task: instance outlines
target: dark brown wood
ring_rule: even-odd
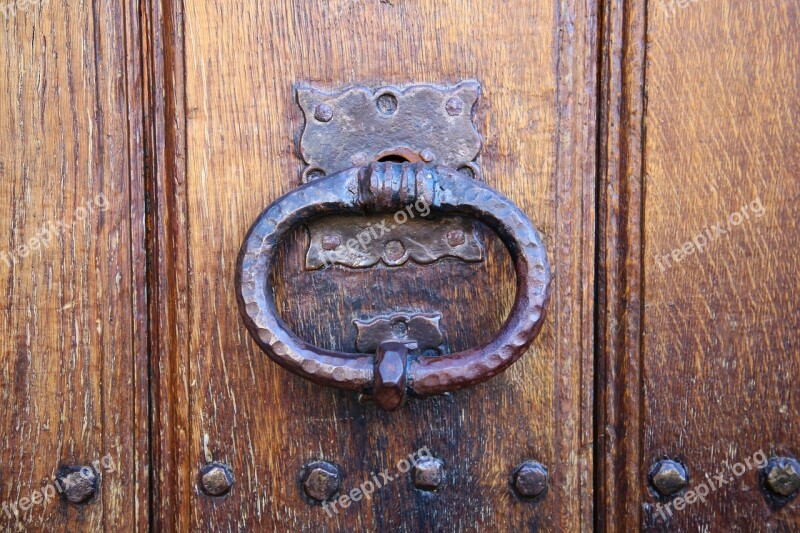
[[[157,504],[162,519],[194,527],[323,530],[437,530],[443,528],[578,528],[591,518],[591,298],[593,250],[595,29],[593,4],[523,2],[499,11],[494,6],[436,2],[390,3],[341,1],[263,4],[192,3],[184,14],[185,53],[185,130],[174,135],[187,140],[178,179],[159,173],[159,189],[176,196],[158,208],[181,227],[159,228],[159,257],[173,253],[178,276],[188,284],[162,303],[179,324],[161,333],[159,360],[175,366],[161,374],[158,435],[183,435],[182,451],[159,452],[163,467],[179,482],[179,495]],[[351,83],[400,85],[420,81],[445,82],[479,78],[485,91],[476,121],[485,141],[481,163],[487,183],[510,197],[541,230],[545,246],[554,258],[554,299],[561,301],[561,313],[549,319],[528,355],[501,376],[484,385],[386,415],[344,393],[322,389],[293,376],[262,356],[240,323],[234,297],[232,260],[250,222],[274,199],[297,186],[302,164],[293,141],[303,121],[293,97],[293,83],[304,82],[336,88]],[[447,350],[453,352],[490,340],[508,314],[514,293],[513,270],[501,243],[486,232],[486,261],[477,264],[445,259],[435,265],[376,266],[365,271],[304,271],[305,236],[300,229],[279,257],[275,284],[277,305],[288,325],[302,338],[332,350],[356,343],[352,320],[394,311],[441,312]],[[348,490],[424,446],[445,463],[445,481],[436,494],[417,492],[408,475],[333,516],[305,501],[298,477],[305,463],[324,459],[341,467]],[[508,484],[512,469],[529,458],[545,463],[554,480],[546,498],[534,505],[516,500]],[[212,459],[229,464],[237,482],[224,500],[198,494],[196,472]]]
[[[196,495],[199,472],[190,470],[186,441],[190,433],[187,370],[179,355],[187,353],[188,325],[177,317],[188,313],[189,258],[186,231],[186,130],[183,38],[183,3],[149,0],[142,5],[142,16],[147,33],[142,42],[142,54],[145,64],[144,91],[149,117],[146,139],[147,165],[147,198],[150,207],[147,221],[148,253],[147,272],[149,288],[148,313],[150,328],[149,360],[151,408],[150,422],[152,475],[149,512],[151,525],[155,530],[186,531],[189,527],[191,498]]]
[[[642,455],[641,318],[643,301],[642,288],[642,158],[644,98],[645,4],[632,0],[610,0],[603,5],[601,29],[599,146],[598,177],[600,194],[598,208],[598,254],[596,296],[597,313],[595,434],[597,439],[596,470],[596,508],[595,525],[599,530],[628,531],[640,529],[644,482]]]

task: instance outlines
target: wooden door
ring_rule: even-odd
[[[593,193],[594,15],[582,7],[519,1],[505,6],[438,2],[191,3],[181,14],[183,36],[166,51],[186,68],[173,90],[183,103],[173,141],[183,160],[172,190],[163,190],[162,214],[173,220],[158,256],[173,263],[159,273],[158,287],[176,324],[159,359],[175,363],[161,375],[159,397],[172,399],[158,422],[165,448],[156,459],[171,476],[155,519],[165,526],[199,528],[208,523],[223,529],[351,531],[532,528],[550,524],[569,530],[591,521],[591,319]],[[399,412],[384,413],[349,392],[323,388],[287,373],[259,352],[241,323],[234,290],[234,260],[249,225],[271,201],[302,183],[297,141],[304,119],[295,97],[296,83],[334,90],[354,83],[376,87],[426,82],[443,83],[475,78],[483,85],[475,122],[484,139],[481,162],[485,179],[523,208],[541,229],[555,273],[553,300],[563,302],[527,356],[501,379],[453,395],[413,403]],[[475,264],[457,260],[358,270],[337,267],[309,272],[303,268],[307,237],[301,232],[288,244],[274,279],[278,309],[299,336],[327,349],[355,345],[354,319],[368,319],[396,309],[440,312],[449,350],[462,350],[488,340],[507,315],[515,286],[507,254],[498,241],[487,242],[486,260]],[[407,473],[367,498],[334,513],[305,501],[298,479],[305,464],[326,460],[342,469],[342,496],[384,470],[398,476],[397,462],[425,446],[444,463],[445,481],[437,493],[416,490]],[[553,477],[548,496],[537,505],[521,504],[508,489],[512,469],[529,458],[545,465]],[[210,460],[229,465],[237,483],[226,499],[198,495],[197,472]],[[577,27],[569,33],[562,31],[565,18]],[[160,183],[172,182],[168,171]],[[521,50],[520,38],[531,43]]]
[[[598,355],[597,488],[597,522],[610,528],[689,531],[795,531],[800,525],[797,501],[765,488],[760,459],[798,458],[798,340],[795,334],[800,314],[797,256],[792,249],[800,234],[797,224],[800,183],[797,167],[800,145],[796,124],[800,102],[797,40],[799,18],[797,2],[665,2],[613,2],[606,8],[608,54],[602,80],[605,96],[601,140],[600,185],[606,199],[599,212]],[[662,460],[675,461],[685,469],[688,483],[679,492],[665,497],[652,486],[653,468]]]
[[[0,4],[0,197],[0,277],[4,291],[0,363],[3,409],[0,455],[1,530],[354,531],[798,530],[797,492],[782,496],[769,488],[769,467],[799,458],[797,389],[799,304],[796,254],[798,202],[798,4],[793,0],[751,3],[722,0],[433,2],[428,0],[163,1],[84,3],[20,0]],[[385,412],[351,392],[317,386],[281,368],[260,351],[244,326],[236,299],[236,257],[249,226],[268,204],[303,183],[302,133],[306,119],[297,101],[298,86],[334,91],[353,86],[451,85],[477,79],[482,91],[472,120],[482,140],[479,178],[517,203],[539,230],[552,271],[551,297],[543,329],[521,360],[488,382]],[[451,258],[394,266],[305,268],[309,232],[301,227],[286,241],[270,279],[281,317],[300,337],[323,348],[356,351],[357,321],[397,312],[440,314],[444,354],[483,344],[502,326],[514,299],[515,275],[509,252],[490,230],[478,229],[484,252],[479,262]],[[325,506],[309,497],[304,480],[320,460],[335,467],[339,485]],[[530,460],[546,469],[546,490],[525,499],[513,482],[515,469]],[[441,484],[425,488],[402,463],[425,452],[440,462]],[[666,495],[658,473],[666,460],[680,470]],[[366,498],[364,483],[381,481]],[[708,485],[722,472],[727,483]]]

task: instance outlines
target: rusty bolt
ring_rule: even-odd
[[[428,491],[434,491],[441,485],[444,479],[444,465],[443,461],[437,458],[425,456],[418,459],[413,471],[413,481],[416,488]]]
[[[447,239],[448,243],[451,247],[455,247],[464,244],[466,239],[463,230],[458,229],[452,230],[447,233]]]
[[[96,471],[90,466],[67,466],[60,468],[57,477],[57,487],[61,492],[62,497],[72,504],[82,504],[91,500],[97,492],[99,479]]]
[[[230,490],[234,482],[233,476],[228,466],[216,462],[212,462],[203,466],[200,471],[200,481],[201,487],[204,493],[210,496],[221,496],[227,494]]]
[[[331,500],[335,496],[339,489],[341,476],[338,467],[330,463],[323,461],[319,461],[308,464],[301,473],[301,483],[306,496],[315,502],[322,502]]]
[[[787,457],[777,457],[769,460],[767,464],[764,468],[764,481],[768,490],[781,497],[789,497],[800,489],[800,464],[796,459]]]
[[[456,116],[461,114],[463,110],[463,101],[458,97],[452,97],[446,101],[445,107],[447,112],[451,116]]]
[[[520,498],[527,499],[531,499],[539,497],[545,494],[548,486],[548,472],[546,467],[537,461],[528,460],[519,465],[512,471],[511,478],[511,484],[516,493]]]
[[[325,235],[322,239],[322,248],[329,251],[334,250],[339,247],[341,243],[341,238],[337,235]]]
[[[314,115],[315,119],[321,122],[328,122],[332,119],[333,115],[333,110],[330,105],[323,103],[316,105]]]
[[[430,162],[434,160],[435,158],[435,154],[431,149],[425,148],[427,149],[423,149],[420,153],[420,158],[425,162]]]
[[[665,459],[655,463],[650,470],[649,476],[651,483],[661,496],[669,496],[678,492],[687,486],[688,482],[688,477],[687,472],[684,466],[676,461]]]

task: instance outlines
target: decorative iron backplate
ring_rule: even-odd
[[[307,225],[311,238],[306,257],[306,269],[315,269],[334,264],[355,267],[370,267],[380,262],[389,266],[399,266],[411,260],[419,264],[428,264],[444,257],[454,257],[470,262],[480,262],[483,258],[483,249],[475,232],[474,221],[468,218],[455,216],[438,218],[431,220],[422,218],[410,219],[402,225],[397,224],[392,216],[376,215],[355,216],[333,216],[311,220]]]
[[[373,90],[363,86],[351,87],[340,92],[330,93],[308,87],[297,87],[297,100],[305,116],[305,125],[300,142],[300,152],[307,165],[303,173],[303,182],[355,166],[364,166],[374,160],[388,160],[418,162],[423,161],[455,168],[479,177],[480,172],[476,160],[481,148],[481,138],[471,119],[480,95],[480,85],[475,81],[465,81],[451,87],[441,87],[430,85],[414,85],[403,88],[388,86]]]
[[[383,316],[368,320],[354,320],[353,322],[357,329],[357,349],[364,353],[375,353],[381,344],[388,341],[404,342],[410,345],[411,349],[421,352],[428,350],[438,350],[443,340],[443,335],[440,329],[441,313],[418,313],[412,314],[400,313],[387,316]]]
[[[414,85],[403,88],[388,86],[374,89],[358,85],[338,92],[328,92],[309,87],[297,87],[297,100],[306,118],[300,142],[300,152],[307,165],[302,176],[303,183],[355,166],[363,167],[374,161],[396,161],[425,162],[454,168],[469,176],[480,179],[481,173],[477,160],[481,147],[481,138],[472,120],[480,94],[480,85],[475,81],[465,81],[452,86]],[[448,256],[475,263],[484,259],[483,246],[477,234],[474,221],[463,217],[425,218],[427,213],[408,210],[408,216],[329,217],[309,222],[310,244],[306,257],[306,269],[315,269],[334,264],[357,268],[369,267],[381,262],[390,266],[402,265],[410,260],[424,265]]]

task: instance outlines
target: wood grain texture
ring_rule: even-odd
[[[21,499],[51,484],[60,465],[86,465],[108,454],[115,464],[115,472],[101,466],[100,494],[94,501],[78,509],[57,499],[35,505],[15,519],[0,510],[0,528],[52,531],[145,530],[148,522],[147,334],[144,282],[144,228],[142,122],[138,50],[140,35],[136,3],[112,2],[94,4],[45,2],[22,6],[0,19],[0,246],[0,284],[3,289],[0,346],[0,397],[4,406],[0,415],[0,501],[20,509]]]
[[[598,528],[611,530],[702,531],[794,531],[799,527],[796,501],[779,508],[765,499],[757,468],[736,475],[731,467],[761,451],[766,455],[798,455],[797,428],[798,323],[800,307],[797,294],[798,184],[798,52],[795,38],[799,17],[796,2],[754,3],[732,2],[648,2],[646,12],[637,2],[610,2],[604,12],[603,103],[601,146],[600,250],[598,268]],[[651,464],[666,457],[684,462],[689,471],[691,489],[722,472],[729,481],[700,502],[661,515],[655,494],[647,481]],[[670,255],[700,234],[709,236],[703,251]],[[712,238],[718,221],[729,232]]]
[[[629,531],[636,529],[641,522],[642,472],[637,466],[641,463],[641,350],[640,344],[642,293],[641,239],[642,227],[642,146],[643,140],[645,7],[640,1],[612,0],[603,4],[601,34],[598,187],[598,238],[596,304],[596,379],[595,433],[597,441],[596,468],[596,526],[598,530]]]
[[[265,3],[197,2],[180,7],[151,5],[151,21],[168,21],[160,28],[164,56],[174,69],[155,74],[154,102],[162,98],[164,138],[152,135],[163,159],[155,187],[159,301],[152,311],[160,325],[154,447],[166,485],[156,502],[156,521],[163,526],[214,529],[381,530],[576,529],[591,523],[592,288],[594,197],[595,7],[592,2],[537,3],[383,2],[344,0],[336,2]],[[414,404],[395,414],[380,413],[349,394],[316,387],[283,371],[257,350],[239,319],[233,288],[234,259],[245,232],[258,213],[282,193],[298,185],[302,163],[295,153],[302,117],[293,100],[293,83],[306,82],[333,88],[351,83],[451,82],[474,77],[483,83],[484,95],[477,121],[485,140],[482,162],[486,179],[528,213],[543,235],[554,268],[554,312],[528,355],[501,376],[478,388]],[[353,274],[318,302],[292,300],[302,285],[301,240],[288,243],[278,280],[279,305],[302,338],[344,345],[356,298],[385,311],[432,301],[447,312],[453,347],[483,339],[504,317],[512,289],[502,250],[476,269],[463,271],[464,284],[447,277],[468,267],[445,261],[433,266],[377,270],[359,279]],[[416,492],[407,476],[331,518],[302,500],[297,477],[304,463],[323,458],[343,466],[347,491],[425,445],[446,462],[448,480],[437,495]],[[535,506],[515,501],[507,485],[511,468],[531,457],[549,466],[552,482],[548,496]],[[212,459],[230,464],[237,481],[229,497],[213,500],[198,493],[197,468]],[[180,163],[170,168],[171,155]]]
[[[728,468],[761,450],[767,455],[800,455],[798,377],[800,373],[800,297],[797,274],[800,264],[796,249],[800,236],[800,180],[797,163],[800,158],[800,53],[796,37],[800,31],[800,6],[795,2],[707,2],[690,5],[673,13],[652,6],[648,26],[644,249],[645,298],[643,339],[644,441],[643,468],[663,454],[678,458],[687,464],[694,484],[723,471],[734,481],[670,519],[669,530],[796,531],[800,526],[800,504],[797,500],[778,510],[771,508],[761,493],[757,469],[735,477]],[[708,242],[706,249],[660,267],[655,260],[718,222],[724,222],[730,231]],[[664,522],[650,506],[645,506],[644,525],[659,529]],[[757,200],[764,206],[761,218],[757,204],[747,212],[741,209]]]

